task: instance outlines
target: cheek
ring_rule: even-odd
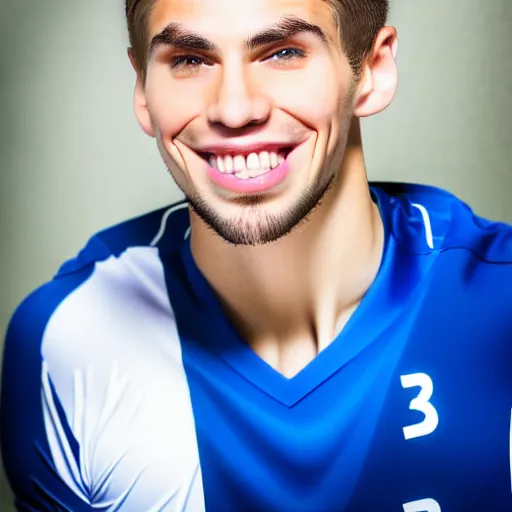
[[[198,100],[201,96],[201,84],[182,81],[176,81],[171,79],[169,71],[163,68],[153,69],[146,82],[146,96],[148,104],[148,108],[153,124],[164,139],[168,141],[177,135],[196,117],[201,114],[201,106]]]
[[[284,72],[279,76],[267,81],[267,89],[274,100],[278,108],[282,108],[312,129],[320,129],[328,127],[340,112],[340,105],[344,104],[347,92],[347,88],[333,64],[323,59],[319,59],[302,70],[291,73]]]

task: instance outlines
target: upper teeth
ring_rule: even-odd
[[[224,173],[242,173],[245,171],[267,171],[276,167],[285,160],[285,155],[281,153],[263,151],[259,153],[251,153],[246,156],[242,155],[210,156],[209,162],[212,167]]]

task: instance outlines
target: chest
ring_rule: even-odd
[[[285,405],[244,379],[216,378],[192,366],[189,373],[192,396],[196,403],[195,418],[207,510],[254,510],[335,511],[396,510],[437,512],[444,510],[501,510],[502,504],[512,503],[510,488],[510,463],[511,407],[509,365],[510,359],[506,341],[493,338],[491,351],[488,340],[474,326],[472,332],[465,327],[440,334],[439,326],[429,324],[406,329],[389,332],[295,403]],[[453,335],[464,336],[465,343],[453,344]],[[283,381],[283,388],[291,381]]]

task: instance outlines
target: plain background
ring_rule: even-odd
[[[122,0],[90,0],[82,2],[65,0],[0,0],[0,329],[1,339],[14,308],[31,290],[50,278],[63,261],[73,256],[94,232],[127,218],[161,207],[182,197],[161,162],[153,141],[142,134],[132,114],[133,73],[126,56],[127,41]],[[409,181],[432,184],[451,190],[472,206],[479,215],[512,223],[512,141],[510,125],[512,110],[512,0],[392,0],[391,23],[398,27],[400,84],[395,102],[383,113],[362,123],[369,176],[371,180]],[[6,512],[12,510],[4,481],[0,509]]]

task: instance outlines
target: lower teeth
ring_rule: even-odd
[[[239,171],[234,173],[234,174],[236,178],[244,180],[245,179],[256,178],[265,174],[273,170],[269,168],[267,169],[245,170]]]

